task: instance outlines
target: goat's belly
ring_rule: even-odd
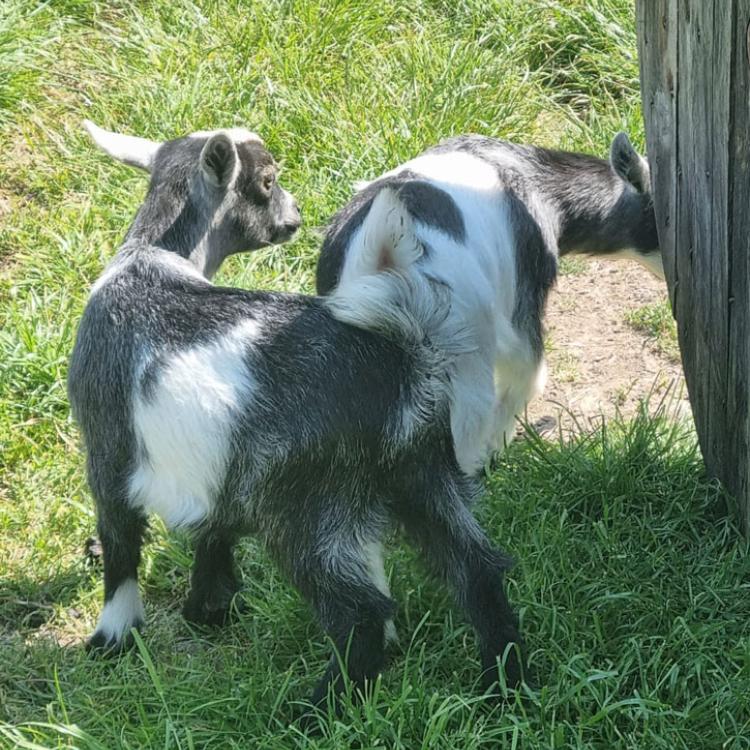
[[[131,477],[130,484],[130,493],[131,503],[141,508],[148,514],[153,513],[161,517],[169,528],[198,525],[209,516],[214,506],[214,493],[205,480],[188,483],[180,475],[158,466],[154,467],[142,465],[138,467]]]
[[[495,368],[495,396],[494,419],[495,451],[502,451],[513,439],[515,432],[515,421],[531,400],[542,392],[546,381],[547,369],[543,356],[536,361],[532,359],[506,360],[497,360]]]

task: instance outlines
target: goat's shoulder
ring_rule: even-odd
[[[455,151],[466,151],[480,156],[488,152],[504,148],[513,148],[513,144],[498,138],[482,135],[469,133],[450,137],[441,140],[438,144],[427,149],[424,153],[441,153]]]

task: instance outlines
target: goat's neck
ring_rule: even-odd
[[[540,180],[543,191],[557,217],[557,237],[558,247],[561,255],[571,252],[606,253],[629,248],[637,248],[644,244],[650,205],[650,196],[638,193],[634,188],[615,175],[606,161],[592,157],[578,156],[575,164],[567,163],[544,173]]]
[[[558,246],[562,255],[569,252],[598,253],[605,253],[637,247],[639,243],[637,237],[639,229],[643,223],[647,205],[642,196],[626,186],[618,186],[617,197],[596,195],[594,200],[586,206],[576,202],[562,202]]]
[[[187,260],[205,277],[210,279],[231,250],[225,244],[218,211],[208,211],[202,207],[206,201],[196,200],[191,193],[181,201],[176,201],[173,196],[152,189],[139,210],[129,231],[126,239],[174,253]]]

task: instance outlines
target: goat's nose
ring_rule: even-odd
[[[285,223],[285,227],[291,230],[295,230],[299,228],[301,224],[301,211],[295,200],[292,206],[292,215]]]
[[[284,222],[284,226],[285,230],[289,232],[293,232],[297,230],[301,225],[301,214],[298,208],[295,212],[295,215],[289,218]]]

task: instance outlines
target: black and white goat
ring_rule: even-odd
[[[591,156],[514,144],[483,136],[463,136],[450,139],[366,185],[333,219],[324,242],[317,270],[317,291],[325,295],[360,273],[358,254],[351,251],[359,246],[371,206],[381,191],[397,189],[414,223],[417,238],[425,251],[418,264],[424,276],[443,283],[449,295],[451,314],[468,321],[479,348],[458,358],[454,366],[451,423],[459,465],[469,474],[477,470],[493,450],[500,449],[513,434],[515,417],[543,387],[545,377],[542,318],[547,295],[555,279],[558,257],[570,252],[635,257],[655,273],[663,276],[650,188],[648,163],[636,153],[626,135],[620,132],[611,145],[610,162]]]
[[[468,508],[479,487],[457,464],[450,426],[454,361],[475,347],[459,317],[449,313],[444,287],[414,270],[424,250],[405,197],[396,189],[380,190],[348,251],[356,266],[327,299],[217,287],[207,279],[226,255],[288,238],[300,221],[293,199],[276,184],[274,161],[257,136],[240,130],[198,134],[160,144],[110,133],[89,125],[94,140],[111,156],[151,171],[150,189],[119,252],[94,287],[80,325],[69,374],[69,397],[87,447],[89,484],[96,501],[104,561],[104,608],[89,645],[104,649],[121,649],[145,620],[136,577],[147,514],[157,512],[169,525],[194,527],[198,544],[184,616],[201,624],[223,621],[238,585],[231,549],[240,534],[255,533],[313,607],[347,666],[348,673],[358,686],[381,670],[394,609],[384,569],[380,539],[394,525],[403,527],[436,573],[449,584],[478,634],[485,683],[492,684],[501,658],[510,685],[521,679],[520,637],[502,582],[510,560],[490,543]],[[330,685],[340,685],[340,660],[333,657],[312,698],[322,702]]]

